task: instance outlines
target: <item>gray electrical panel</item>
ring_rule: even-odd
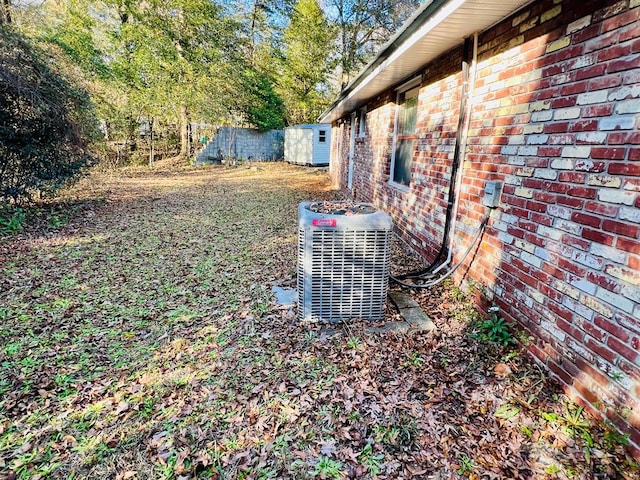
[[[490,208],[496,208],[499,206],[502,189],[502,182],[496,181],[485,181],[484,193],[482,201],[483,205]]]

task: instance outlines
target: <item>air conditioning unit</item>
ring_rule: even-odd
[[[390,217],[370,204],[349,202],[304,202],[299,205],[298,270],[297,274],[298,300],[298,318],[303,321],[337,322],[356,318],[378,320],[382,318],[388,287],[390,252],[392,225]]]

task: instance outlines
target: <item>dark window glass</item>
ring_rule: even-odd
[[[417,87],[399,94],[398,123],[396,137],[396,149],[394,158],[393,181],[403,185],[409,185],[410,180],[414,145],[416,126],[418,103],[418,94],[419,88]]]

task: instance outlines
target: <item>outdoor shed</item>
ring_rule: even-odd
[[[284,153],[285,161],[296,164],[319,166],[324,166],[329,165],[330,149],[330,136],[331,126],[328,124],[301,124],[285,128],[285,142]]]

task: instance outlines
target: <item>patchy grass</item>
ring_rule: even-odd
[[[221,479],[328,478],[588,478],[637,478],[638,467],[622,448],[625,438],[588,420],[581,410],[567,402],[552,383],[507,345],[493,343],[459,290],[449,285],[415,294],[439,327],[437,334],[369,335],[357,321],[330,337],[320,326],[297,324],[294,313],[277,307],[271,296],[271,285],[295,286],[297,203],[303,200],[339,198],[322,171],[277,164],[261,164],[251,168],[217,168],[164,171],[125,170],[114,174],[96,174],[67,194],[74,209],[68,214],[57,207],[55,216],[0,239],[0,259],[4,273],[0,281],[0,476],[7,478]],[[413,260],[396,245],[395,262],[403,268]]]

